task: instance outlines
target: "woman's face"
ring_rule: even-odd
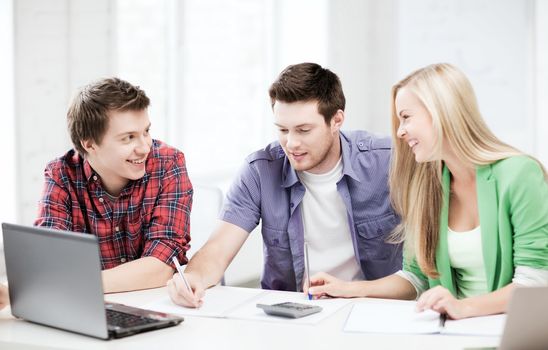
[[[435,151],[437,139],[430,114],[423,104],[414,93],[405,87],[398,90],[395,100],[395,104],[399,125],[397,131],[397,137],[407,144],[412,150],[415,155],[416,162],[426,162],[436,160]]]

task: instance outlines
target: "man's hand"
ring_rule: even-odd
[[[352,283],[341,280],[334,277],[324,272],[320,272],[310,277],[310,290],[306,284],[302,287],[305,294],[310,293],[315,300],[324,296],[337,297],[345,297],[343,298],[355,297],[352,290]]]
[[[192,290],[189,290],[179,274],[175,273],[172,278],[167,283],[168,292],[171,299],[174,303],[182,306],[196,308],[200,307],[203,303],[203,297],[205,294],[205,290],[204,285],[199,278],[191,273],[185,273],[185,277]]]

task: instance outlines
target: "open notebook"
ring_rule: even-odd
[[[345,324],[344,331],[353,332],[385,333],[396,334],[431,334],[438,333],[460,335],[500,336],[503,331],[506,315],[499,315],[471,318],[460,320],[447,320],[435,311],[429,310],[420,313],[415,311],[416,301],[407,301],[374,299],[355,304]]]
[[[204,304],[199,309],[182,307],[173,303],[168,296],[159,299],[149,303],[145,304],[147,309],[163,312],[169,312],[175,315],[188,316],[242,319],[267,322],[276,322],[300,324],[316,324],[328,317],[350,302],[348,299],[337,299],[307,300],[303,293],[232,287],[224,286],[216,286],[205,291]],[[298,319],[291,319],[267,315],[264,311],[256,306],[258,303],[271,305],[282,302],[294,302],[320,306],[324,309],[321,312]]]

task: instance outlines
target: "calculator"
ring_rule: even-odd
[[[298,318],[313,314],[322,311],[322,307],[314,305],[303,304],[299,303],[291,302],[285,302],[271,305],[261,304],[256,304],[257,307],[262,309],[266,314],[290,318]]]

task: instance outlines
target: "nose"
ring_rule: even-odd
[[[152,145],[152,141],[150,137],[146,136],[141,136],[138,143],[135,148],[135,152],[138,154],[143,154],[141,155],[147,154],[149,153]]]
[[[403,128],[403,123],[400,123],[398,128],[397,131],[396,135],[398,138],[402,138],[405,137],[407,132],[406,131],[404,127]]]
[[[298,137],[296,135],[289,133],[288,133],[286,141],[286,148],[289,149],[296,149],[300,145],[300,141]]]

